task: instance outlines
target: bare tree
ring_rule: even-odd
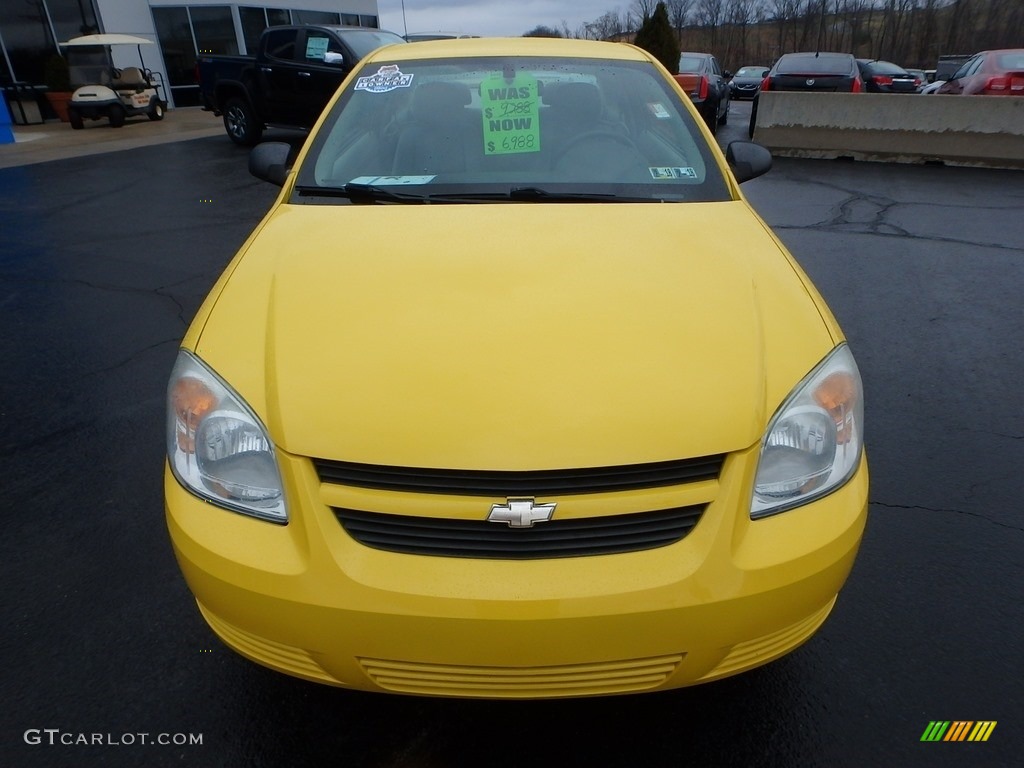
[[[609,11],[587,26],[593,31],[594,39],[605,40],[614,38],[627,30],[624,28],[622,17],[615,11]]]
[[[678,36],[681,36],[683,28],[684,28],[693,6],[694,0],[668,0],[664,3],[669,14],[670,21]]]
[[[629,11],[629,13],[637,23],[637,28],[653,17],[656,8],[658,4],[659,0],[632,0]]]
[[[724,18],[724,0],[697,0],[696,11],[697,23],[706,28],[710,41],[710,47],[714,48],[718,45],[719,30]]]

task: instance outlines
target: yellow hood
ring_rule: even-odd
[[[792,265],[744,202],[696,204],[484,205],[281,205],[249,245],[210,311],[196,349],[262,416],[278,446],[293,454],[366,463],[457,468],[529,469],[628,464],[726,452],[755,444],[772,412],[789,390],[834,344],[813,298]]]

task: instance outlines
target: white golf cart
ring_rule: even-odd
[[[148,39],[122,34],[94,34],[71,39],[59,44],[66,52],[73,94],[69,106],[69,121],[73,129],[82,129],[84,119],[96,120],[107,118],[112,127],[122,127],[127,116],[145,115],[154,121],[163,119],[166,108],[166,99],[161,97],[159,89],[164,86],[163,77],[145,67],[140,45],[153,43]],[[111,45],[136,45],[141,67],[132,66],[119,69],[114,67],[111,51]]]

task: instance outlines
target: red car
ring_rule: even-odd
[[[968,59],[954,74],[949,80],[938,89],[938,94],[987,95],[1009,95],[1024,96],[1024,49],[1006,49],[980,52]]]

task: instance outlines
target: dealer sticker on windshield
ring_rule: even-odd
[[[413,80],[414,74],[403,74],[400,70],[398,65],[384,65],[375,74],[357,79],[355,87],[356,91],[363,90],[373,93],[385,93],[400,88],[410,87]]]

